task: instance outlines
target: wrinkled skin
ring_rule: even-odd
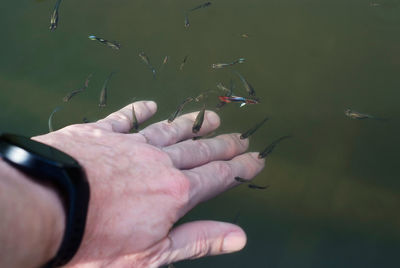
[[[91,187],[91,197],[84,239],[78,252],[67,267],[155,267],[185,259],[233,252],[242,249],[246,242],[246,235],[240,227],[229,223],[210,221],[199,221],[184,224],[171,229],[173,225],[186,213],[199,203],[207,200],[230,188],[239,184],[233,177],[252,179],[264,166],[264,160],[257,158],[257,153],[245,153],[248,146],[248,139],[241,140],[238,134],[221,135],[214,138],[193,141],[192,126],[197,113],[182,115],[170,124],[165,121],[153,124],[134,134],[129,133],[132,123],[132,105],[128,106],[95,123],[72,125],[51,133],[33,138],[38,141],[51,145],[71,155],[84,167]],[[156,112],[156,103],[148,101],[133,103],[139,124],[151,117]],[[219,118],[214,112],[206,111],[205,119],[201,129],[197,135],[204,135],[216,129],[220,125]]]

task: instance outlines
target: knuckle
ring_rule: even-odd
[[[211,251],[211,247],[205,234],[201,233],[200,233],[197,238],[194,244],[194,248],[193,249],[194,253],[192,257],[193,258],[199,258],[210,255]]]
[[[212,148],[206,143],[203,141],[199,140],[198,143],[198,151],[193,153],[197,154],[196,155],[206,159],[211,159],[212,152]]]
[[[174,174],[171,174],[173,179],[168,185],[168,191],[171,196],[176,200],[178,201],[178,204],[182,206],[187,204],[189,201],[189,196],[190,182],[188,178],[182,173],[178,171],[174,171]]]
[[[220,161],[215,163],[216,173],[217,175],[218,173],[221,178],[229,178],[233,176],[233,173],[232,168],[229,163]]]

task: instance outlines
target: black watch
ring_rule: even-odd
[[[70,156],[54,148],[22,136],[11,134],[0,134],[0,157],[7,162],[30,177],[30,178],[39,183],[55,185],[54,186],[62,197],[66,213],[66,222],[64,235],[59,249],[55,257],[45,264],[43,268],[57,267],[65,264],[70,261],[78,250],[84,235],[89,200],[90,198],[90,189],[84,171],[77,161]]]

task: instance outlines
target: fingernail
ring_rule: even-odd
[[[225,252],[232,252],[240,250],[245,246],[246,242],[246,238],[242,232],[231,232],[224,238],[222,246],[222,251]]]

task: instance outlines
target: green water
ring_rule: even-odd
[[[270,119],[264,127],[251,138],[251,150],[260,150],[279,136],[290,134],[294,137],[281,143],[268,159],[266,167],[254,183],[272,185],[267,191],[255,191],[242,186],[200,206],[186,216],[183,220],[208,219],[231,221],[239,211],[238,222],[248,234],[248,245],[243,251],[234,254],[178,263],[179,267],[397,267],[400,247],[400,182],[398,172],[400,145],[399,105],[400,35],[400,0],[341,0],[331,1],[309,0],[250,0],[246,1],[226,0],[213,1],[213,5],[190,14],[190,29],[184,29],[184,11],[204,2],[200,1],[142,0],[138,1],[116,0],[64,0],[60,9],[59,28],[54,32],[48,31],[49,19],[55,1],[4,0],[0,12],[0,110],[1,130],[31,135],[48,132],[47,118],[55,106],[64,106],[54,117],[54,128],[81,122],[83,117],[94,121],[127,104],[133,99],[151,99],[158,102],[159,112],[150,122],[166,119],[180,101],[208,89],[215,89],[218,82],[228,83],[233,78],[239,95],[245,95],[238,79],[229,70],[234,69],[243,74],[254,87],[261,100],[260,104],[240,108],[236,105],[229,105],[220,112],[222,124],[219,132],[243,131],[268,115]],[[358,121],[345,118],[345,107],[391,119],[385,122],[370,120]],[[138,56],[143,50],[157,69],[167,54],[171,59],[155,80]],[[113,71],[117,72],[110,82],[108,106],[101,111],[98,106],[100,89],[108,74]],[[89,89],[65,104],[61,100],[71,90],[81,87],[88,74],[93,73]],[[121,51],[116,51],[88,39],[90,34],[121,42]],[[210,64],[235,60],[241,56],[247,61],[230,69],[212,70]],[[187,54],[188,60],[182,72],[177,69]],[[210,108],[218,102],[213,97],[206,101]],[[201,108],[201,104],[188,107],[188,111]],[[242,33],[248,33],[248,38],[241,38]]]

